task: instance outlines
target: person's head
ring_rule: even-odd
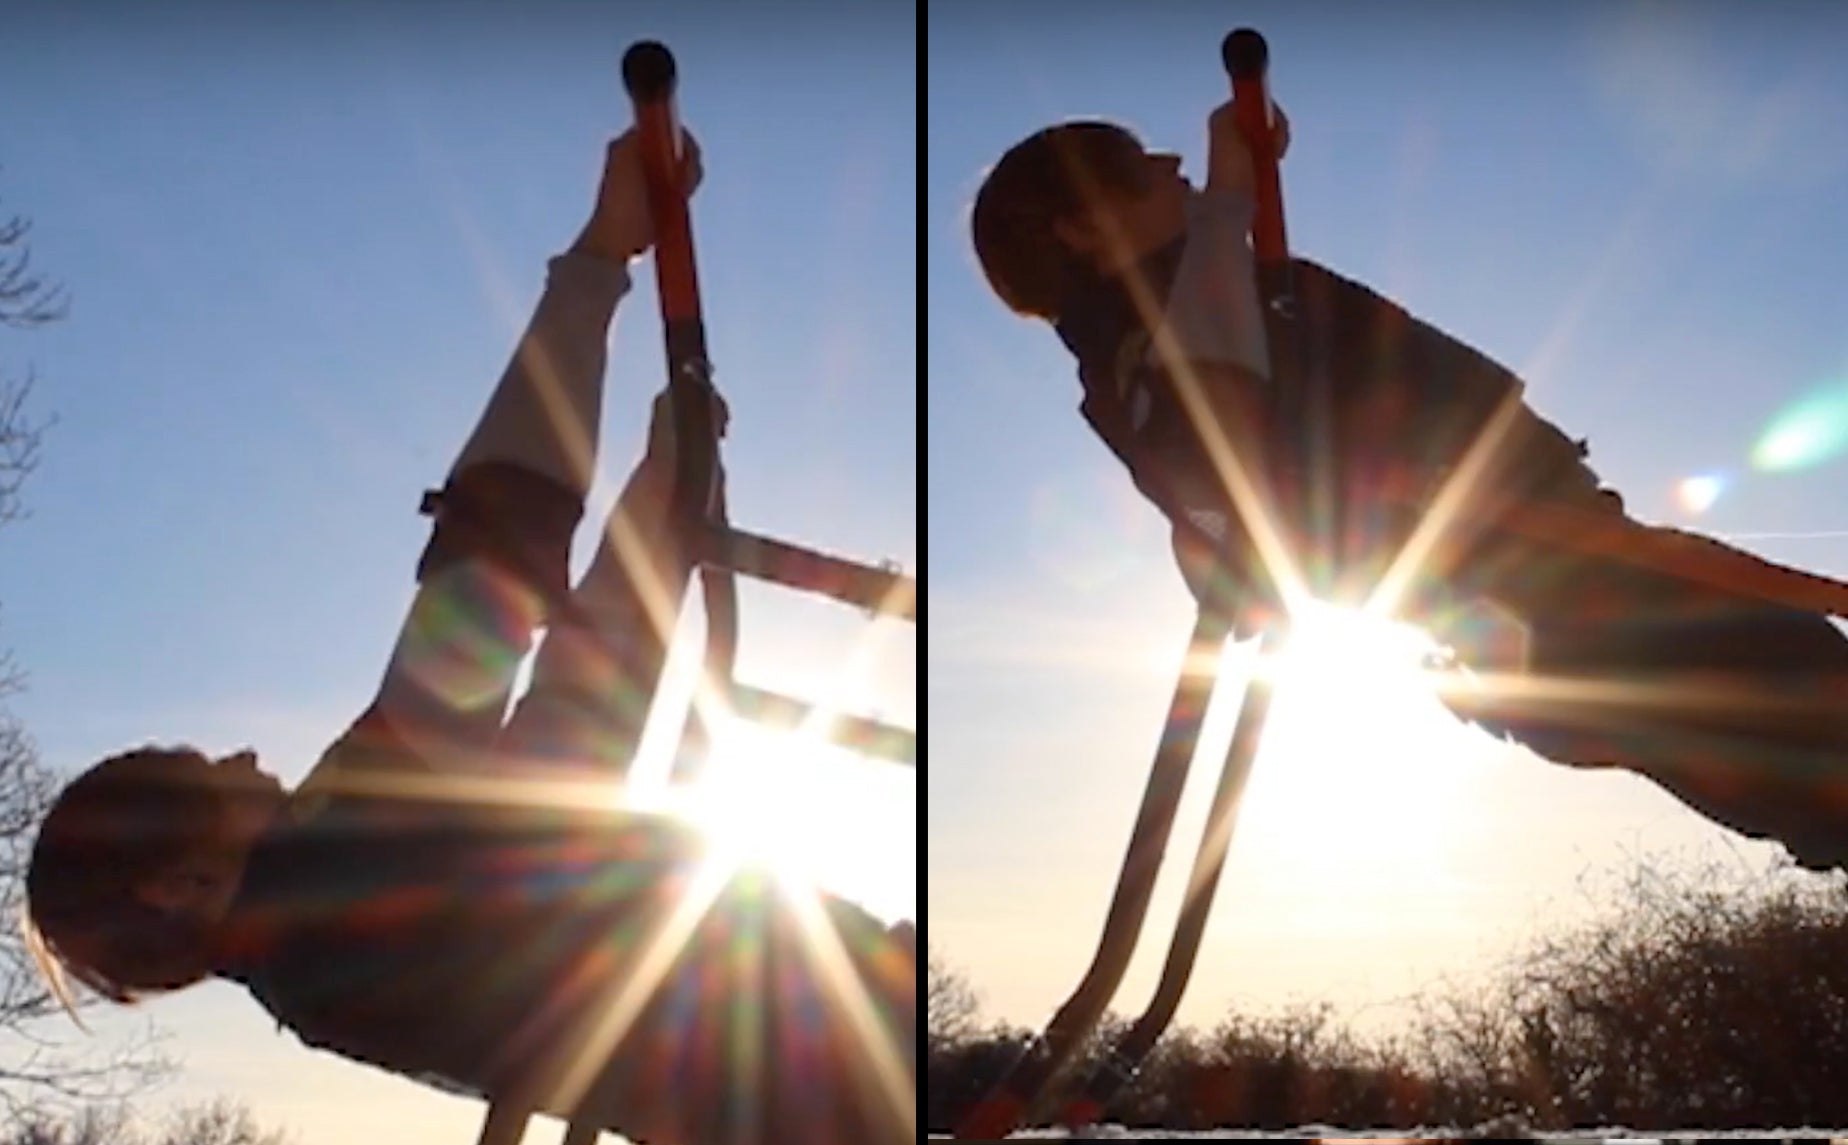
[[[127,1004],[146,994],[185,987],[212,974],[216,933],[236,894],[249,851],[287,798],[279,781],[258,769],[255,753],[246,751],[215,759],[189,747],[146,747],[116,755],[92,767],[60,793],[39,830],[26,876],[28,940],[56,993],[69,1004],[65,973],[105,998]]]
[[[1009,149],[988,174],[977,193],[971,216],[971,232],[978,260],[991,288],[1015,313],[1056,322],[1073,293],[1103,278],[1111,277],[1185,233],[1187,200],[1192,191],[1175,155],[1149,151],[1126,129],[1106,122],[1074,121],[1041,130]]]

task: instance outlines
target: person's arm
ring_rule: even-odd
[[[1164,337],[1157,340],[1156,354],[1170,364],[1177,361],[1234,367],[1268,379],[1270,370],[1261,305],[1257,295],[1255,262],[1249,239],[1255,204],[1255,180],[1251,157],[1234,120],[1231,103],[1214,110],[1208,122],[1209,150],[1207,185],[1189,201],[1185,246],[1168,294],[1163,323]],[[1289,143],[1288,120],[1277,110],[1278,153],[1281,158]]]
[[[632,131],[611,142],[592,214],[569,249],[549,261],[547,282],[532,317],[473,435],[459,454],[450,476],[483,461],[515,459],[581,495],[587,492],[594,467],[609,330],[617,305],[633,285],[627,265],[653,245],[653,226]],[[696,187],[701,175],[698,145],[688,133],[685,139],[689,184]]]
[[[511,459],[582,496],[588,488],[593,468],[609,327],[617,305],[632,285],[625,260],[614,261],[576,246],[549,260],[547,281],[526,328],[479,421],[450,471],[446,487],[472,466]],[[376,700],[317,760],[292,798],[289,817],[300,820],[318,814],[343,778],[429,768],[430,754],[408,739],[404,729],[420,722],[403,718],[402,708],[423,712],[433,707],[428,701],[411,702],[424,691],[399,665],[410,653],[402,636]],[[497,706],[490,703],[471,721],[455,713],[443,724],[449,736],[480,722],[483,735],[498,725]],[[444,754],[459,762],[464,753],[453,751]],[[523,647],[509,647],[508,655],[524,651]]]
[[[1172,360],[1236,367],[1266,378],[1270,373],[1261,307],[1256,293],[1255,265],[1248,237],[1255,203],[1249,192],[1208,189],[1190,199],[1185,245],[1168,296],[1162,325],[1172,340],[1156,352],[1170,369]]]
[[[608,334],[616,307],[632,286],[626,260],[615,261],[575,247],[549,260],[547,280],[532,315],[481,418],[451,469],[450,479],[479,463],[514,460],[582,496],[588,489],[594,464],[594,443],[601,413],[602,380],[607,364]]]
[[[1184,581],[1200,604],[1226,607],[1253,578],[1250,531],[1235,517],[1234,499],[1224,493],[1225,480],[1212,456],[1222,448],[1236,461],[1250,458],[1253,452],[1240,447],[1268,403],[1262,395],[1271,370],[1250,234],[1255,205],[1253,163],[1227,103],[1209,117],[1209,159],[1207,185],[1189,200],[1183,249],[1167,294],[1161,325],[1151,344],[1148,363],[1174,407],[1169,416],[1191,427],[1184,433],[1206,456],[1187,450],[1190,462],[1176,474],[1178,503],[1170,507],[1173,550]],[[1288,149],[1288,121],[1277,110],[1278,154]],[[1199,428],[1203,418],[1212,424],[1209,430]]]
[[[1177,557],[1194,548],[1181,534],[1196,529],[1221,548],[1238,543],[1220,468],[1226,455],[1246,461],[1254,454],[1245,446],[1267,407],[1268,354],[1249,235],[1254,199],[1248,186],[1211,184],[1190,199],[1184,244],[1167,295],[1161,323],[1150,341],[1139,386],[1131,387],[1127,409],[1134,431],[1144,440],[1143,458],[1160,465],[1173,487]],[[1180,561],[1184,572],[1198,572],[1200,552]]]
[[[653,226],[633,133],[626,133],[609,144],[594,207],[571,247],[549,261],[547,281],[519,343],[441,489],[426,495],[425,510],[439,519],[418,569],[420,586],[427,574],[480,556],[483,532],[505,530],[524,562],[527,592],[483,605],[480,594],[505,592],[497,587],[421,587],[374,702],[317,762],[297,794],[297,806],[310,808],[335,775],[429,766],[434,759],[462,768],[498,734],[517,666],[531,646],[531,596],[557,600],[565,594],[570,541],[595,471],[609,328],[618,304],[631,288],[628,264],[653,244]],[[701,178],[698,146],[688,133],[684,150],[690,191]],[[427,680],[441,677],[466,701],[433,692]],[[444,515],[453,510],[462,524],[450,529]]]

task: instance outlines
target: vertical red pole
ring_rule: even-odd
[[[1251,234],[1259,297],[1262,306],[1279,438],[1286,446],[1275,458],[1273,476],[1299,548],[1299,563],[1309,571],[1312,590],[1321,596],[1334,584],[1333,569],[1339,566],[1341,534],[1333,427],[1332,391],[1325,371],[1311,371],[1307,350],[1307,333],[1300,306],[1285,223],[1273,103],[1268,86],[1269,48],[1261,34],[1246,27],[1231,32],[1222,43],[1221,56],[1231,82],[1235,120],[1251,155],[1255,177],[1255,210]]]
[[[676,450],[673,508],[676,538],[692,568],[700,569],[707,626],[705,680],[731,680],[737,645],[735,583],[729,571],[699,564],[713,549],[713,537],[726,529],[717,444],[724,427],[716,422],[717,398],[712,385],[682,156],[682,139],[676,103],[677,65],[671,52],[659,42],[643,41],[630,46],[622,61],[623,82],[631,99],[654,232],[654,260],[663,325]],[[705,730],[695,711],[688,732],[703,739]]]

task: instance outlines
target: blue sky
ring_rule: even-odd
[[[1191,615],[1161,527],[1078,417],[1074,369],[1048,328],[1010,316],[985,290],[966,239],[966,214],[984,171],[1015,140],[1063,118],[1109,117],[1203,172],[1206,115],[1229,95],[1217,47],[1234,22],[1259,28],[1271,41],[1273,89],[1295,128],[1282,179],[1293,247],[1369,284],[1523,374],[1535,408],[1591,447],[1593,465],[1641,517],[1711,529],[1777,559],[1848,575],[1841,404],[1847,376],[1848,247],[1848,80],[1838,64],[1848,13],[1833,5],[1743,3],[974,5],[963,1],[929,9],[925,202],[930,574],[928,876],[930,940],[980,986],[990,1015],[1037,1026],[1063,997],[1091,957]],[[1394,1000],[1443,976],[1468,979],[1526,934],[1562,924],[1599,902],[1598,879],[1641,856],[1763,865],[1772,850],[1721,835],[1637,779],[1559,770],[1456,724],[1423,695],[1362,711],[1309,698],[1274,716],[1278,743],[1258,762],[1184,1021],[1208,1023],[1230,1003],[1263,1009],[1292,998],[1330,998],[1361,1022],[1391,1020]],[[1159,967],[1180,874],[1165,878],[1120,1007],[1139,1010]],[[1191,798],[1174,837],[1178,872],[1198,836],[1202,802]]]
[[[916,565],[915,29],[909,5],[652,5],[534,4],[0,5],[0,203],[35,219],[37,263],[71,289],[67,322],[0,342],[0,363],[14,376],[36,368],[35,413],[57,417],[27,499],[33,515],[0,538],[0,640],[30,673],[30,690],[12,702],[52,766],[66,770],[144,740],[190,740],[214,750],[252,743],[285,779],[295,780],[370,697],[409,595],[428,523],[414,514],[420,491],[440,480],[505,361],[553,255],[572,239],[590,206],[604,142],[630,122],[616,65],[632,39],[662,38],[680,57],[682,117],[701,136],[708,175],[694,207],[711,352],[734,415],[727,456],[736,522],[838,552]],[[175,1096],[230,1092],[309,1144],[390,1137],[407,1145],[463,1140],[479,1109],[300,1049],[233,988],[209,986],[152,1008],[189,1068]],[[767,590],[747,593],[741,677],[794,691],[821,686],[867,628],[861,616]],[[915,914],[915,778],[839,769],[841,800],[802,828],[857,847],[869,830],[899,857],[858,888],[886,914]],[[619,481],[636,452],[647,402],[663,379],[651,268],[643,263],[614,335],[603,476]],[[902,723],[915,718],[914,638],[889,630],[871,656],[871,698]]]

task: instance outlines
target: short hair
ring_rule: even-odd
[[[24,921],[27,942],[55,994],[68,1009],[73,1005],[65,972],[97,994],[117,1003],[131,1004],[147,993],[178,989],[208,977],[213,961],[207,921],[158,909],[139,898],[136,887],[148,874],[179,862],[213,834],[224,812],[220,796],[186,772],[208,758],[194,748],[146,746],[102,760],[67,786],[55,800],[35,839],[26,877],[27,909]]]
[[[1056,223],[1081,217],[1100,193],[1130,189],[1125,160],[1142,154],[1142,143],[1124,127],[1103,121],[1073,121],[1042,129],[1010,148],[987,174],[975,197],[970,224],[976,255],[991,289],[1013,312],[1054,322],[1076,289],[1093,281],[1096,273],[1055,233]]]

